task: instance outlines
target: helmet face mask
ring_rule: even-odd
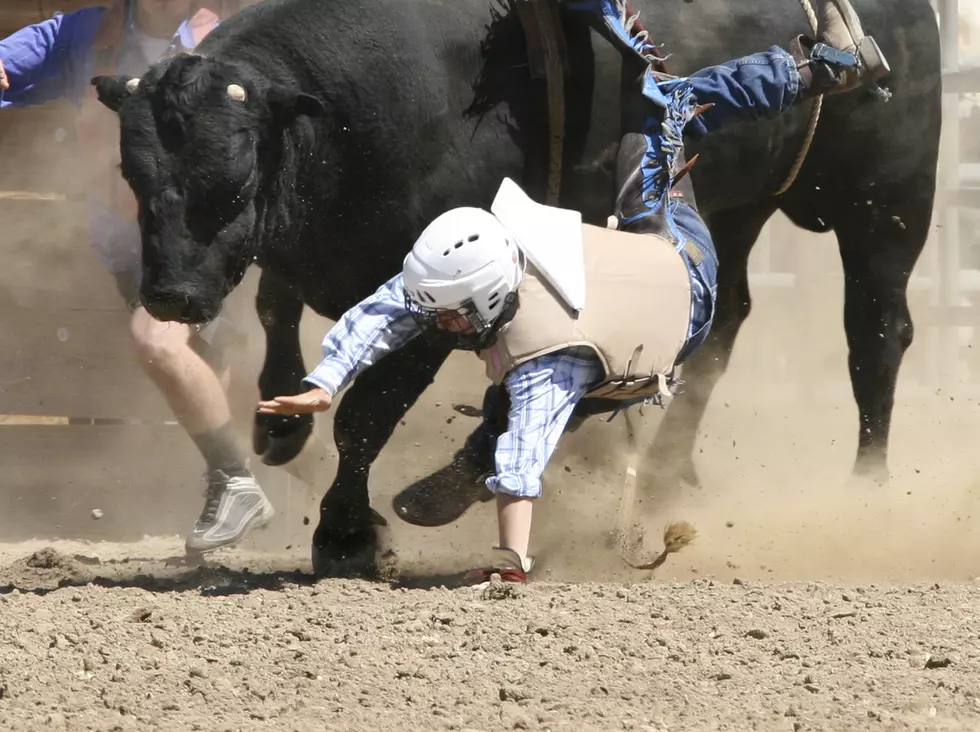
[[[488,323],[471,300],[467,300],[456,309],[434,309],[423,307],[406,290],[405,297],[405,306],[423,332],[432,342],[458,349],[478,351],[490,348],[494,343],[500,328],[511,320],[516,311],[517,293],[511,293],[505,297],[500,315]]]

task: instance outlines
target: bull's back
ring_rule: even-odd
[[[513,132],[525,133],[523,142],[538,139],[545,120],[515,119],[533,82],[514,75],[510,100],[502,99],[493,113],[476,117],[466,114],[480,90],[474,86],[487,61],[480,51],[492,19],[489,0],[265,0],[242,11],[207,38],[201,51],[210,55],[245,56],[273,70],[285,81],[326,98],[350,123],[351,141],[369,157],[362,164],[389,184],[390,191],[423,189],[429,196],[415,199],[418,216],[433,216],[441,205],[483,204],[503,175],[521,175],[523,153],[540,154],[540,150],[520,150]],[[894,71],[885,81],[895,97],[885,106],[864,90],[827,100],[813,151],[839,167],[890,155],[915,170],[932,154],[928,149],[910,153],[907,140],[931,136],[937,123],[930,111],[938,108],[939,41],[929,0],[853,0],[866,30],[880,43]],[[680,3],[634,0],[642,22],[667,55],[669,72],[680,75],[776,45],[785,47],[794,35],[811,32],[809,20],[799,0],[755,0],[751,3],[710,0]],[[703,155],[693,174],[703,211],[748,203],[772,192],[785,178],[801,147],[810,116],[810,106],[800,106],[776,120],[738,126],[691,146]],[[599,68],[587,112],[593,119],[589,148],[594,152],[613,144],[619,59],[598,36],[591,36]],[[587,50],[572,41],[573,58]],[[543,96],[544,86],[538,82],[535,93]]]

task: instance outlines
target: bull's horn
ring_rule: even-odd
[[[136,77],[129,79],[126,83],[126,88],[129,93],[135,93],[138,87],[140,81],[140,77]]]
[[[237,101],[245,101],[246,97],[245,89],[241,85],[235,84],[229,84],[227,88],[227,92],[230,98]]]

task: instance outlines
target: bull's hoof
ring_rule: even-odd
[[[637,477],[636,505],[637,515],[647,517],[660,516],[673,505],[682,500],[684,496],[697,492],[701,488],[700,479],[692,461],[687,460],[664,465],[647,467],[640,465]]]
[[[314,575],[318,578],[338,578],[380,580],[391,580],[397,575],[397,556],[390,546],[390,533],[386,520],[372,510],[372,525],[352,531],[347,527],[334,527],[321,522],[314,534],[311,555]]]
[[[856,488],[865,487],[886,487],[890,481],[890,475],[886,464],[878,463],[863,462],[859,460],[855,463],[849,483]]]
[[[474,504],[491,500],[493,495],[483,482],[487,474],[467,458],[458,456],[451,464],[409,486],[394,497],[392,504],[396,515],[409,524],[426,527],[442,526],[456,521]]]
[[[673,471],[675,481],[681,490],[700,490],[702,486],[700,478],[692,460],[689,459],[685,461]]]
[[[702,486],[701,480],[692,460],[684,460],[679,462],[654,467],[651,472],[651,480],[642,482],[654,488],[658,495],[673,496],[688,492],[700,490]]]
[[[256,414],[253,426],[253,448],[255,453],[260,456],[263,463],[272,466],[280,466],[290,462],[300,454],[313,430],[313,415],[302,415],[286,417],[278,415]]]

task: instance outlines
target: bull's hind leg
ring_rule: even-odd
[[[710,335],[698,351],[684,364],[681,377],[684,382],[683,393],[672,400],[645,459],[645,469],[651,471],[653,479],[642,480],[638,499],[646,510],[655,510],[660,503],[676,494],[683,483],[700,486],[692,459],[699,426],[714,387],[727,368],[739,329],[749,314],[751,305],[747,269],[749,254],[761,230],[775,210],[771,204],[723,211],[706,218],[719,258],[718,292],[716,314]]]
[[[906,295],[907,281],[926,240],[931,219],[933,182],[929,174],[921,181],[904,184],[900,190],[888,191],[876,187],[872,196],[855,196],[855,200],[873,199],[873,205],[838,205],[844,215],[833,223],[838,239],[845,277],[844,323],[849,350],[849,367],[853,391],[859,414],[859,437],[854,473],[881,483],[888,479],[887,450],[897,377],[903,357],[913,338],[913,326]]]
[[[449,349],[437,348],[422,338],[417,338],[401,349],[391,353],[360,374],[341,399],[334,418],[334,436],[339,455],[338,470],[333,483],[321,501],[319,523],[314,534],[312,552],[314,572],[318,576],[359,576],[376,577],[382,569],[375,559],[384,548],[385,521],[370,507],[368,481],[370,468],[403,416],[432,382],[437,372],[449,354]]]

